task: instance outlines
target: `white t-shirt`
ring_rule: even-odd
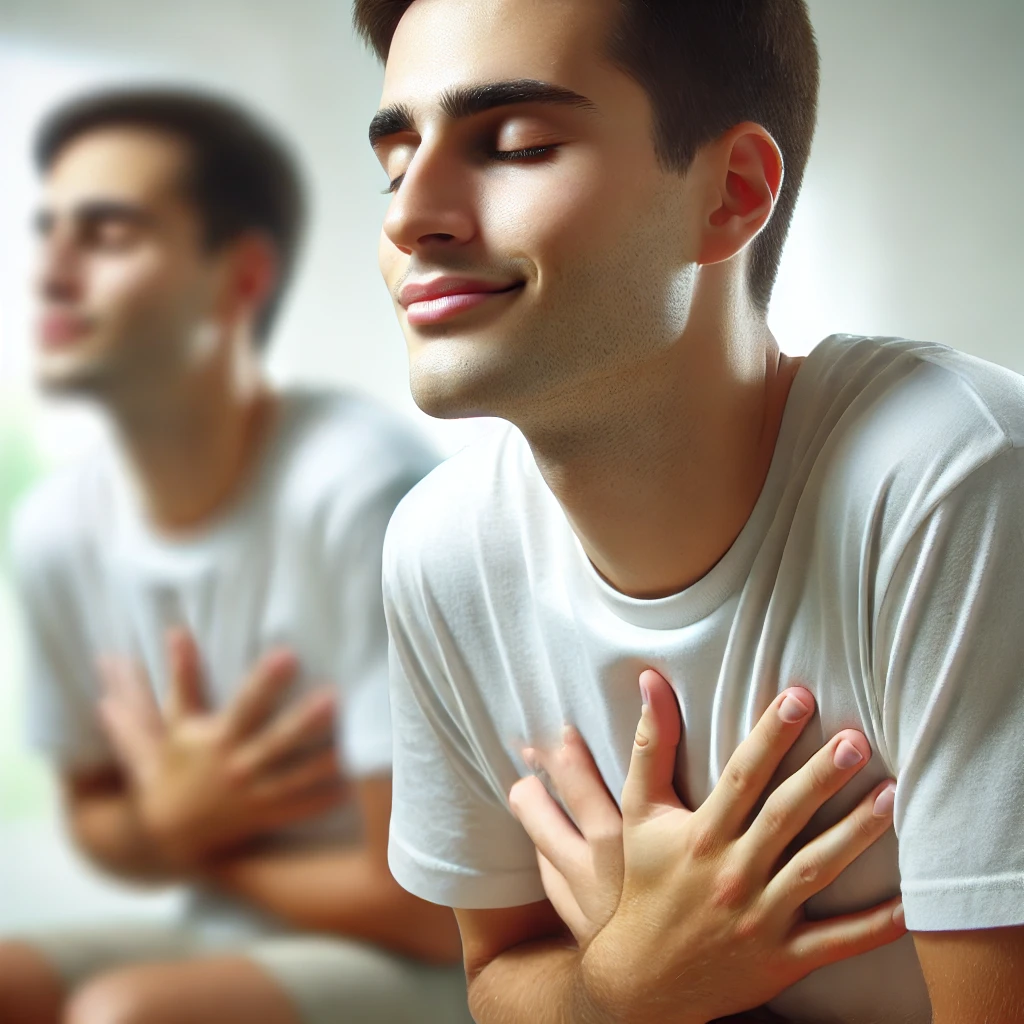
[[[622,790],[640,707],[637,677],[646,666],[660,670],[676,688],[686,730],[678,780],[692,807],[704,801],[737,746],[780,690],[799,682],[816,694],[819,712],[784,765],[788,775],[842,728],[861,729],[875,752],[871,762],[812,822],[807,836],[823,831],[889,774],[897,778],[896,833],[881,840],[808,906],[815,917],[853,911],[903,892],[908,926],[917,930],[961,930],[1024,924],[1024,600],[1024,378],[936,345],[840,336],[825,340],[800,367],[789,398],[774,458],[761,496],[738,540],[709,574],[682,593],[660,600],[632,600],[605,584],[589,562],[522,436],[513,428],[441,465],[400,504],[385,543],[385,605],[392,642],[392,711],[397,744],[390,863],[399,883],[425,899],[466,909],[521,905],[544,897],[532,845],[506,805],[509,788],[528,771],[520,757],[523,744],[554,743],[564,722],[578,726],[613,794]],[[771,1004],[787,1020],[816,1022],[928,1021],[928,1000],[910,936],[885,949],[814,973]]]
[[[300,676],[286,695],[290,702],[317,686],[336,685],[339,696],[338,746],[346,775],[356,778],[391,771],[391,744],[387,686],[387,643],[380,588],[382,543],[390,516],[403,495],[438,462],[412,429],[366,397],[299,389],[282,395],[277,419],[259,465],[241,497],[214,522],[186,538],[169,539],[154,532],[143,517],[114,452],[107,448],[44,481],[20,506],[12,532],[12,554],[27,627],[29,662],[27,701],[31,741],[64,769],[109,763],[114,756],[96,717],[98,654],[129,655],[142,661],[161,700],[168,685],[164,638],[168,626],[185,626],[197,640],[210,706],[229,704],[257,658],[275,644],[287,645],[300,659]],[[351,804],[273,837],[286,844],[355,839],[360,823]],[[198,890],[191,904],[194,918],[225,928],[272,925],[233,902]]]

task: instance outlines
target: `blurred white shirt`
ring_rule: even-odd
[[[45,480],[19,507],[12,532],[12,554],[28,637],[27,705],[32,742],[63,769],[110,763],[114,755],[96,716],[98,655],[130,656],[141,660],[161,701],[167,688],[164,632],[171,626],[186,627],[197,640],[210,707],[228,704],[258,657],[274,645],[288,646],[300,659],[300,677],[287,694],[288,701],[323,684],[336,685],[339,696],[338,738],[342,767],[351,778],[386,773],[391,769],[391,738],[387,683],[387,641],[380,586],[382,544],[388,521],[400,498],[438,462],[416,432],[398,417],[365,397],[324,391],[285,391],[271,437],[243,494],[216,521],[186,537],[169,539],[154,532],[142,515],[115,452],[107,448]],[[237,903],[197,890],[188,912],[195,921],[225,930],[276,927]],[[359,827],[354,805],[284,831],[275,839],[288,843],[354,839]]]

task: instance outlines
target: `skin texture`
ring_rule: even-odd
[[[381,237],[379,263],[408,342],[413,395],[422,409],[435,416],[497,415],[518,425],[594,567],[617,589],[635,597],[655,597],[678,592],[707,573],[727,551],[748,519],[763,485],[798,361],[786,359],[746,290],[749,244],[771,216],[784,170],[775,142],[757,125],[739,124],[703,148],[685,175],[666,172],[655,159],[650,106],[641,89],[602,56],[617,7],[611,0],[415,0],[400,22],[389,53],[381,102],[393,130],[375,139],[375,150],[394,192]],[[523,997],[529,1014],[574,994],[574,959],[547,904],[487,915],[459,914],[473,972],[499,953],[507,971],[476,1003],[480,1014],[502,1019],[502,1000]],[[916,939],[938,1021],[985,1019],[986,1010],[966,1008],[941,977],[956,977],[960,992],[1015,992],[1007,977],[1024,977],[1018,930],[948,940]],[[445,274],[471,277],[513,289],[433,327],[411,322],[402,289]],[[539,82],[588,98],[586,104],[521,103],[461,117],[453,99],[494,83]]]

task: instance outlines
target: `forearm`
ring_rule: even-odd
[[[583,996],[580,970],[581,953],[569,937],[525,943],[507,950],[475,974],[470,966],[469,1004],[476,1024],[512,1024],[523,1020],[533,1024],[610,1024],[588,1006]]]
[[[580,953],[572,939],[533,942],[514,947],[492,961],[470,982],[470,1005],[477,1024],[511,1024],[522,1021],[538,1024],[614,1024],[627,1019],[647,1024],[646,1018],[630,1016],[608,1004],[599,986],[588,981]],[[786,1024],[781,1019],[764,1009],[721,1019],[713,1024]],[[698,1021],[680,1013],[680,1007],[653,1008],[649,1020],[650,1024]]]
[[[102,871],[125,881],[148,885],[172,883],[179,880],[180,872],[167,862],[147,834],[132,798],[126,791],[93,796],[78,802],[68,810],[69,827],[77,847],[92,864]]]
[[[434,963],[457,963],[462,951],[454,915],[449,909],[429,904],[410,895],[395,882],[382,859],[361,846],[312,850],[257,852],[226,858],[209,866],[208,879],[216,886],[304,930],[327,932],[367,941],[404,955]]]

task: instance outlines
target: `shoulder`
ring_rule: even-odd
[[[113,493],[109,453],[97,451],[88,458],[55,471],[33,487],[17,504],[12,515],[9,542],[11,558],[19,579],[23,582],[33,579],[51,578],[56,574],[69,570],[94,554],[103,543],[104,528],[111,520]]]
[[[407,587],[451,591],[458,600],[486,585],[485,580],[506,576],[513,562],[522,557],[522,534],[528,523],[544,517],[554,499],[543,484],[526,441],[516,429],[503,423],[482,439],[449,458],[412,489],[396,509],[385,540],[385,582],[392,589]]]
[[[326,513],[338,508],[356,508],[391,494],[403,494],[436,466],[439,456],[409,421],[369,397],[352,392],[307,389],[291,391],[283,398],[282,436],[279,441],[276,498],[286,504],[288,511],[299,515]]]
[[[906,479],[917,489],[926,484],[922,500],[935,500],[1000,453],[1024,443],[1024,378],[1010,371],[943,346],[893,339],[865,338],[837,338],[828,340],[823,370],[817,383],[818,401],[824,407],[817,418],[829,420],[828,461],[840,476],[848,472],[858,484],[867,482],[864,477]]]
[[[881,553],[888,549],[893,557],[929,517],[955,494],[992,485],[993,479],[1020,474],[1021,459],[1012,457],[1024,447],[1024,379],[1008,370],[942,346],[894,339],[840,337],[827,340],[812,358],[813,397],[803,396],[814,412],[804,416],[807,436],[797,454],[811,455],[807,491],[817,505],[819,524],[830,535],[862,544],[870,535]]]

